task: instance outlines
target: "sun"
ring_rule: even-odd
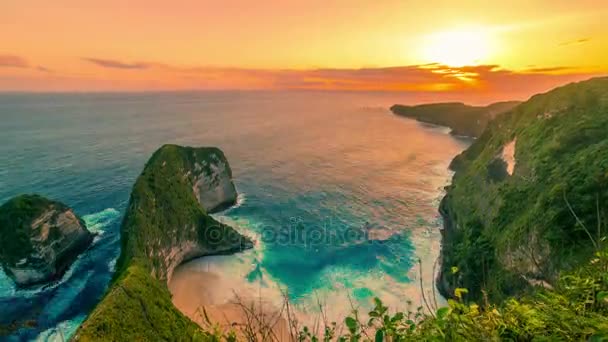
[[[444,64],[450,66],[478,65],[486,60],[490,52],[490,41],[482,29],[475,30],[447,31],[432,34],[424,38],[423,49],[424,59],[429,62]]]

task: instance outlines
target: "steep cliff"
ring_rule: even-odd
[[[413,106],[395,105],[390,108],[393,113],[397,115],[415,119],[422,122],[450,127],[452,130],[450,134],[473,137],[479,137],[489,122],[501,114],[506,112],[512,109],[520,103],[516,101],[510,101],[508,102],[500,102],[485,106],[471,106],[460,103],[442,103],[426,104]]]
[[[0,207],[0,262],[11,279],[20,287],[46,282],[58,278],[71,265],[80,252],[84,251],[92,243],[93,236],[87,229],[85,223],[68,207],[62,203],[50,200],[37,195],[21,195],[10,200]]]
[[[525,292],[533,285],[551,286],[562,272],[572,269],[589,259],[602,242],[608,232],[604,224],[608,219],[608,78],[597,78],[587,81],[568,85],[534,97],[494,120],[472,146],[453,160],[451,167],[456,173],[440,208],[444,221],[442,256],[442,271],[438,280],[439,289],[445,296],[452,296],[456,287],[468,288],[470,299],[479,299],[483,288],[491,300],[498,301],[508,295],[517,295]],[[460,270],[453,274],[450,270],[455,266]]]
[[[231,228],[218,222],[208,215],[208,211],[234,202],[236,198],[229,165],[222,151],[216,148],[195,148],[166,145],[155,152],[134,185],[129,204],[121,228],[121,240],[122,248],[114,279],[107,293],[74,336],[74,340],[193,340],[204,339],[207,335],[173,306],[166,285],[175,267],[190,259],[206,255],[232,253],[252,246],[251,241]]]

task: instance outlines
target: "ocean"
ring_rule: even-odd
[[[418,258],[422,263],[422,281],[428,290],[432,285],[432,269],[439,251],[441,221],[436,208],[452,175],[448,168],[450,160],[470,144],[470,140],[450,136],[448,128],[427,125],[392,115],[388,109],[391,104],[416,100],[392,93],[306,92],[251,92],[229,91],[215,92],[60,94],[0,94],[0,203],[22,193],[37,193],[66,203],[82,216],[90,229],[99,233],[91,249],[81,256],[60,281],[43,287],[17,291],[7,277],[0,271],[0,324],[28,322],[27,327],[14,332],[8,340],[54,340],[69,337],[103,295],[112,275],[120,247],[119,228],[131,187],[149,157],[159,146],[168,143],[196,146],[216,146],[226,152],[240,196],[238,205],[214,216],[256,239],[255,249],[237,255],[205,258],[188,263],[180,272],[215,272],[228,286],[210,289],[200,284],[216,303],[229,300],[235,291],[266,296],[270,301],[279,300],[283,289],[300,312],[313,312],[322,301],[336,319],[356,306],[367,308],[376,295],[395,308],[404,309],[408,298],[420,301]]]

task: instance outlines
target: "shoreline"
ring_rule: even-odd
[[[271,328],[273,333],[277,335],[278,341],[290,341],[290,336],[287,322],[282,316],[282,310],[276,308],[274,303],[250,297],[245,294],[239,294],[233,289],[233,299],[218,294],[217,289],[225,289],[229,287],[229,282],[220,275],[214,272],[201,270],[197,261],[202,261],[204,257],[192,262],[182,264],[175,269],[172,279],[168,284],[169,290],[172,294],[172,303],[177,309],[201,327],[212,332],[219,329],[224,333],[234,331],[239,338],[246,339],[246,328],[250,326],[260,330],[263,325]]]
[[[218,323],[223,329],[238,328],[246,319],[242,305],[253,306],[270,315],[284,310],[284,298],[279,285],[270,275],[263,273],[263,283],[246,281],[245,276],[254,266],[253,261],[258,259],[263,253],[262,247],[256,244],[254,249],[231,255],[219,256],[205,256],[182,264],[175,269],[168,287],[172,295],[172,303],[181,312],[204,329],[212,328],[205,316],[205,311],[211,323]],[[404,284],[387,275],[379,277],[371,275],[361,278],[353,278],[354,282],[372,285],[373,296],[364,302],[353,303],[365,312],[373,307],[372,299],[376,295],[392,308],[401,311],[408,309],[406,299],[412,300],[411,310],[424,305],[420,289],[420,265],[416,262],[407,272],[410,281]],[[329,278],[332,288],[323,289],[291,303],[292,313],[301,324],[311,327],[318,325],[320,315],[317,304],[321,303],[328,309],[324,314],[329,322],[334,321],[340,323],[353,309],[348,302],[354,288],[346,287]],[[445,305],[445,299],[432,286],[439,265],[437,261],[440,256],[441,238],[439,226],[435,229],[417,228],[412,230],[412,242],[416,247],[416,257],[421,259],[422,267],[422,281],[426,298],[432,302],[437,302],[439,306]],[[278,329],[288,333],[287,321],[283,320],[278,324]]]

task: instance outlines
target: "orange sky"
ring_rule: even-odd
[[[1,0],[0,5],[0,90],[35,91],[157,90],[166,89],[313,89],[421,91],[441,94],[474,93],[485,99],[521,98],[566,82],[604,74],[608,71],[608,2],[603,0],[553,1],[513,1],[488,4],[493,1],[341,1],[283,1],[120,0]]]

